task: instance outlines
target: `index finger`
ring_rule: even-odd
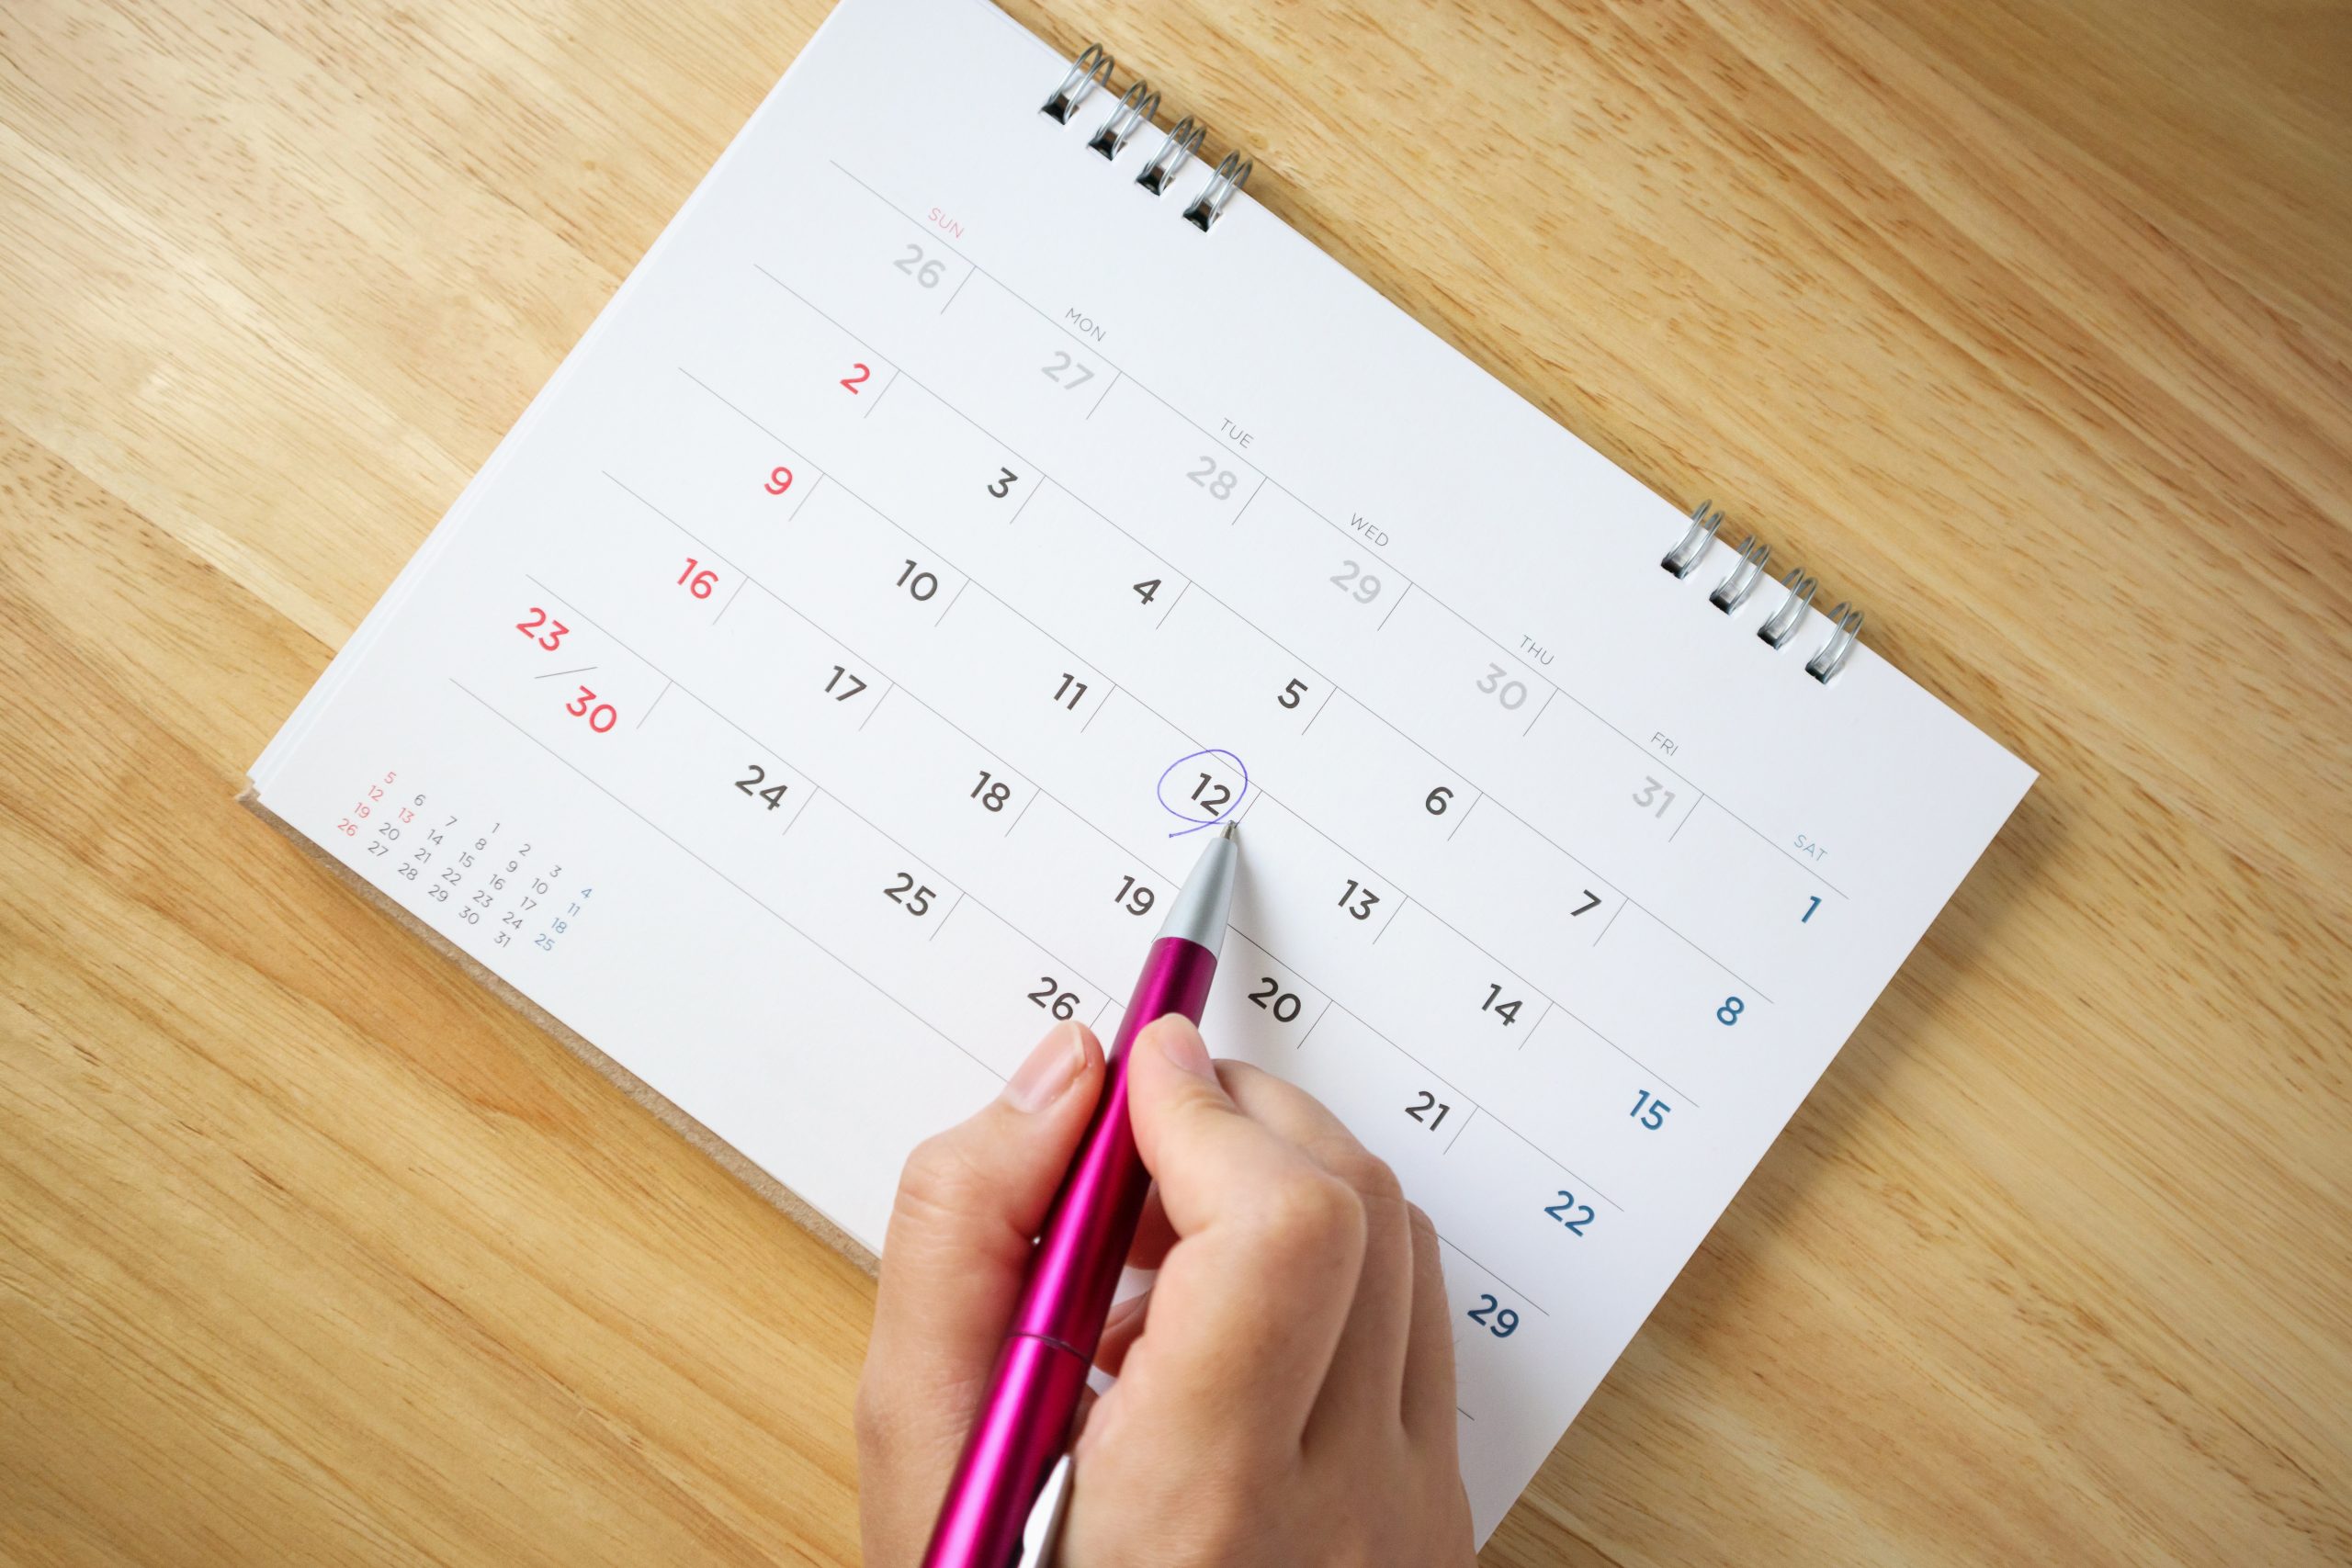
[[[1152,1419],[1197,1435],[1217,1431],[1221,1438],[1297,1444],[1323,1384],[1355,1295],[1367,1240],[1364,1207],[1356,1191],[1302,1149],[1244,1112],[1219,1083],[1196,1029],[1172,1016],[1149,1024],[1136,1041],[1128,1066],[1130,1114],[1144,1162],[1154,1176],[1177,1240],[1159,1272],[1148,1326],[1124,1363],[1117,1395],[1152,1407]],[[1245,1411],[1246,1432],[1226,1432]]]

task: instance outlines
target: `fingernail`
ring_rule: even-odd
[[[1083,1035],[1078,1024],[1069,1021],[1057,1025],[1035,1046],[1007,1084],[1002,1096],[1012,1107],[1024,1111],[1036,1111],[1057,1101],[1081,1072],[1087,1058]]]
[[[1149,1027],[1157,1047],[1171,1064],[1188,1073],[1215,1081],[1215,1070],[1204,1041],[1197,1029],[1181,1015],[1171,1014],[1154,1021]]]

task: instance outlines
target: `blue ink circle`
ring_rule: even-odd
[[[1238,755],[1225,749],[1208,748],[1178,758],[1165,768],[1156,785],[1156,795],[1163,809],[1188,825],[1167,835],[1171,839],[1189,835],[1217,824],[1237,813],[1249,792],[1250,779],[1247,766]],[[1216,758],[1227,763],[1241,776],[1241,788],[1221,811],[1202,820],[1170,804],[1166,798],[1165,788],[1170,775],[1186,764],[1201,758]]]

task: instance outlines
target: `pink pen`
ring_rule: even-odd
[[[1041,1232],[1025,1289],[935,1524],[922,1568],[1013,1568],[1023,1561],[1025,1529],[1068,1442],[1072,1421],[1150,1183],[1129,1125],[1126,1067],[1131,1043],[1145,1024],[1173,1012],[1199,1021],[1216,966],[1238,863],[1235,827],[1229,823],[1208,844],[1152,944],[1110,1051],[1104,1091]]]

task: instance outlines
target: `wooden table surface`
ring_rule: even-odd
[[[1358,7],[1329,0],[1015,0],[1016,16],[1063,47],[1098,37],[1259,155],[1253,193],[1449,340],[1670,498],[1713,496],[1870,610],[1872,644],[2041,770],[2041,782],[1674,1288],[1486,1554],[1489,1563],[2342,1562],[2352,1559],[2352,6],[2336,0],[1493,0]],[[0,1558],[14,1563],[851,1562],[856,1554],[849,1412],[872,1286],[233,802],[246,766],[819,21],[820,0],[674,6],[653,0],[9,0],[0,24]]]

